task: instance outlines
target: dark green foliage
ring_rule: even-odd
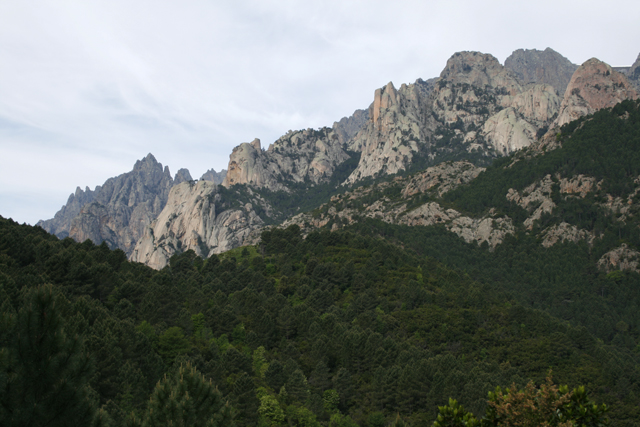
[[[69,336],[65,330],[62,314],[68,304],[51,286],[40,286],[24,292],[22,306],[17,314],[2,313],[0,334],[3,338],[0,350],[0,418],[4,426],[45,426],[106,425],[108,419],[97,407],[97,403],[88,384],[94,368],[83,346],[83,341],[77,334]]]
[[[95,360],[95,374],[86,380],[117,424],[138,425],[151,416],[145,409],[149,395],[154,394],[154,414],[169,413],[178,418],[177,408],[188,408],[185,391],[171,372],[188,363],[205,376],[191,375],[196,391],[208,389],[201,384],[218,384],[221,400],[234,406],[237,425],[429,425],[436,419],[437,409],[455,396],[469,411],[450,412],[440,421],[466,422],[487,412],[486,391],[509,383],[519,390],[531,379],[540,383],[550,366],[562,383],[587,386],[597,401],[607,402],[614,425],[632,426],[640,416],[636,397],[640,395],[640,332],[638,274],[617,272],[605,276],[594,265],[601,255],[623,241],[638,249],[640,240],[635,220],[622,224],[597,205],[600,194],[582,200],[554,193],[555,212],[540,219],[531,232],[521,228],[493,251],[467,244],[441,227],[402,227],[366,219],[341,232],[316,231],[303,238],[297,226],[264,231],[260,244],[201,260],[190,251],[172,258],[169,267],[157,272],[122,259],[122,253],[101,246],[56,239],[37,229],[0,219],[0,306],[7,320],[24,309],[20,294],[48,282],[68,300],[62,322],[66,333],[84,339],[86,352]],[[517,160],[518,167],[508,168],[515,158],[499,161],[472,184],[448,195],[446,204],[471,212],[483,212],[493,207],[519,222],[529,213],[505,200],[507,188],[521,189],[548,173],[583,173],[603,177],[606,191],[616,194],[629,194],[629,179],[640,175],[635,159],[614,173],[606,149],[616,149],[601,143],[610,131],[591,129],[601,122],[625,135],[620,156],[634,149],[637,105],[633,102],[608,113],[617,117],[595,116],[563,131],[563,147],[552,155]],[[563,220],[603,235],[593,245],[564,243],[545,249],[535,237],[539,229]],[[588,400],[578,387],[563,410],[588,424],[602,415]],[[245,188],[220,189],[219,207],[227,210],[251,196]],[[391,181],[382,189],[370,191],[368,204],[382,197],[400,199],[400,187]],[[327,199],[331,191],[303,194],[307,182],[294,194],[312,207]],[[193,408],[178,415],[206,419]],[[571,145],[586,141],[585,157]],[[281,206],[296,208],[291,199],[282,196]],[[4,334],[1,346],[9,348]]]
[[[527,427],[550,426],[569,426],[602,427],[610,425],[607,415],[608,409],[607,405],[599,405],[590,400],[583,386],[570,391],[567,386],[556,386],[549,375],[544,383],[537,389],[531,381],[521,391],[514,386],[504,391],[498,386],[494,392],[489,392],[488,405],[483,418],[477,418],[455,400],[450,398],[448,405],[438,407],[439,413],[432,427],[465,427],[478,426]]]
[[[507,201],[505,196],[510,187],[520,191],[530,184],[548,175],[566,177],[571,177],[581,174],[593,177],[598,181],[603,180],[602,191],[618,197],[627,194],[634,188],[634,181],[640,174],[640,101],[624,101],[612,109],[600,110],[591,116],[585,117],[565,125],[560,136],[562,147],[551,151],[541,156],[531,157],[527,151],[498,160],[477,178],[469,184],[447,194],[445,198],[466,212],[481,213],[492,207],[497,208],[503,213],[517,219],[521,214],[517,206]],[[512,166],[513,160],[520,160]]]
[[[156,386],[151,396],[142,426],[149,427],[168,425],[183,427],[225,427],[234,425],[232,418],[232,410],[215,386],[189,364],[180,367],[174,375],[170,377],[165,376]]]
[[[257,191],[263,198],[269,202],[277,216],[273,218],[258,213],[267,224],[272,224],[301,212],[306,212],[314,209],[326,202],[334,195],[338,192],[345,192],[347,187],[341,189],[340,184],[345,181],[358,164],[360,159],[360,152],[347,152],[350,157],[342,163],[337,165],[330,178],[327,182],[314,184],[309,181],[299,183],[291,182],[287,182],[288,192],[282,191],[275,192],[265,189],[258,189]],[[235,186],[231,188],[242,187],[240,186]]]

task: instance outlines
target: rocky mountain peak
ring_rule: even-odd
[[[288,191],[287,182],[294,183],[309,180],[315,183],[328,180],[336,166],[349,158],[344,146],[341,142],[337,132],[331,128],[323,128],[318,130],[310,129],[289,132],[270,145],[266,151],[261,150],[261,141],[256,138],[250,143],[243,143],[234,148],[230,156],[227,174],[222,185],[228,187],[237,184],[246,184],[261,188],[267,188],[273,191]]]
[[[227,173],[227,169],[223,169],[219,172],[216,172],[215,169],[211,169],[207,171],[201,176],[200,180],[208,181],[212,182],[217,185],[222,184],[225,178]]]
[[[172,188],[165,207],[155,220],[147,225],[131,254],[131,260],[144,263],[155,269],[161,269],[166,265],[172,255],[192,249],[199,256],[206,258],[215,253],[220,253],[245,244],[253,231],[260,228],[264,225],[250,203],[231,209],[224,209],[225,203],[218,191],[218,185],[202,180],[196,183],[192,181],[180,183]]]
[[[374,101],[369,108],[369,119],[362,127],[358,133],[348,144],[350,150],[362,152],[358,166],[344,183],[351,184],[366,177],[384,174],[393,174],[405,169],[411,162],[415,154],[426,144],[427,136],[427,121],[429,117],[430,94],[433,89],[433,81],[418,80],[413,84],[407,85],[403,84],[397,91],[392,83],[374,91]]]
[[[482,88],[486,86],[499,87],[505,88],[509,95],[515,95],[521,91],[520,86],[515,76],[509,71],[507,71],[493,55],[476,52],[471,52],[466,51],[455,53],[447,62],[445,69],[441,73],[440,78],[451,81],[458,84],[466,84]]]
[[[603,108],[609,108],[626,99],[638,99],[638,93],[632,86],[624,75],[612,69],[612,67],[596,58],[591,58],[581,65],[574,73],[565,93],[558,116],[551,127],[558,127]]]
[[[547,48],[543,51],[532,49],[519,49],[514,51],[505,61],[504,67],[514,72],[517,77],[525,84],[531,83],[551,85],[562,97],[573,74],[578,67],[562,55],[550,48]]]
[[[151,153],[142,159],[137,161],[131,171],[109,179],[92,191],[88,187],[84,191],[79,188],[69,198],[66,204],[52,219],[38,222],[47,231],[60,237],[69,237],[81,242],[89,239],[98,244],[104,241],[112,248],[119,248],[130,254],[137,240],[141,237],[145,227],[161,212],[167,200],[170,188],[175,184],[168,167],[163,167]],[[176,179],[191,179],[188,170],[182,169],[176,175]]]
[[[179,169],[174,178],[174,185],[176,185],[182,182],[188,181],[192,181],[193,179],[190,174],[189,170],[184,168],[180,168],[182,169]]]
[[[143,159],[137,160],[133,167],[133,171],[143,170],[147,170],[157,168],[158,164],[162,167],[157,161],[155,157],[149,152]]]
[[[242,143],[234,148],[231,153],[226,176],[222,184],[223,186],[228,187],[235,184],[252,184],[257,187],[261,187],[265,186],[267,179],[262,163],[259,161],[262,153],[260,149],[256,149],[255,141],[258,141],[258,148],[260,144],[259,140],[255,139],[253,143]]]
[[[358,133],[369,119],[369,110],[358,109],[354,112],[352,116],[344,117],[337,122],[334,122],[333,127],[337,134],[342,144],[346,144],[350,140]]]
[[[389,82],[385,87],[377,89],[374,94],[374,101],[372,107],[372,115],[374,123],[378,123],[380,116],[381,109],[387,109],[394,105],[398,103],[397,92],[392,82]]]

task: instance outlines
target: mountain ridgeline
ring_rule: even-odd
[[[640,415],[640,103],[638,96],[638,63],[617,70],[594,58],[578,66],[552,50],[516,50],[502,65],[491,55],[474,52],[454,53],[439,77],[396,87],[391,83],[375,90],[372,105],[325,128],[290,131],[264,149],[260,140],[241,144],[232,151],[227,172],[209,171],[197,181],[183,168],[173,177],[150,154],[125,173],[92,190],[77,190],[56,217],[31,228],[0,217],[0,419],[11,425],[44,425],[44,418],[54,424],[146,426],[163,424],[262,426],[371,426],[636,425]]]
[[[162,269],[172,255],[192,248],[203,258],[242,245],[255,243],[264,226],[281,223],[299,213],[311,211],[340,193],[395,176],[406,176],[447,161],[468,161],[478,167],[488,166],[495,158],[509,155],[544,140],[553,141],[554,129],[572,120],[638,96],[633,84],[637,63],[620,73],[594,58],[579,67],[549,48],[543,51],[518,49],[501,65],[493,56],[476,52],[462,52],[452,55],[439,77],[401,85],[398,90],[390,83],[375,91],[372,104],[327,128],[290,131],[263,150],[260,139],[238,145],[230,155],[228,171],[224,176],[208,172],[203,177],[227,189],[209,190],[207,198],[216,198],[215,209],[193,208],[188,221],[172,208],[182,205],[175,199],[202,197],[202,189],[187,182],[191,178],[173,179],[159,165],[144,159],[145,171],[137,164],[133,171],[108,181],[93,192],[79,190],[53,219],[39,223],[47,230],[61,237],[70,236],[79,242],[88,238],[98,244],[105,240],[110,247],[123,249],[130,259]],[[456,220],[465,224],[455,228],[470,239],[480,233],[480,241],[491,240],[493,247],[501,238],[490,238],[493,228],[481,218]],[[500,236],[510,230],[510,224],[493,221]],[[172,204],[167,206],[172,188],[175,193]],[[116,190],[106,191],[112,180]],[[159,169],[152,174],[144,172],[152,168]]]

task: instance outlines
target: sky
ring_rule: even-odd
[[[249,0],[125,0],[0,0],[0,215],[31,224],[53,217],[77,186],[94,188],[109,178],[130,171],[136,161],[151,153],[174,174],[181,168],[188,168],[195,179],[209,169],[226,169],[232,148],[259,137],[264,148],[289,130],[323,127],[370,105],[375,90],[391,81],[396,86],[438,76],[453,52],[476,51],[492,54],[502,62],[517,48],[545,50],[549,46],[578,65],[594,56],[614,66],[632,65],[640,51],[640,1],[568,1],[386,0]]]

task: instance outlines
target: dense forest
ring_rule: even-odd
[[[39,420],[72,415],[86,425],[161,425],[163,408],[194,407],[187,413],[221,423],[233,417],[235,425],[383,425],[400,420],[408,425],[425,425],[435,421],[439,407],[454,397],[477,416],[487,410],[486,392],[513,384],[523,388],[530,379],[541,385],[551,367],[555,380],[572,388],[584,384],[594,400],[610,405],[609,416],[618,425],[633,425],[638,418],[638,354],[595,337],[585,329],[519,303],[495,287],[410,250],[402,250],[384,240],[348,232],[316,232],[302,239],[296,226],[264,232],[260,244],[202,260],[190,252],[171,258],[171,265],[160,271],[126,261],[123,251],[51,237],[41,229],[0,220],[0,299],[2,307],[1,416],[10,425],[49,425]],[[177,401],[162,407],[176,389],[191,381],[193,402]]]
[[[127,260],[124,252],[93,243],[59,239],[38,228],[0,218],[0,424],[10,426],[122,425],[130,426],[181,425],[294,426],[433,426],[564,425],[596,425],[635,426],[640,418],[640,275],[629,271],[603,272],[596,262],[606,252],[623,244],[640,249],[640,230],[635,203],[624,217],[606,208],[607,197],[628,197],[636,191],[640,174],[640,103],[628,101],[565,126],[557,137],[562,146],[543,154],[527,150],[494,163],[476,179],[437,200],[460,211],[480,215],[492,209],[515,220],[517,230],[494,249],[465,242],[442,226],[408,227],[367,218],[333,233],[323,228],[303,236],[298,226],[266,229],[259,243],[202,259],[190,251],[177,255],[160,271]],[[553,193],[556,208],[527,229],[520,225],[529,212],[504,197],[510,187],[520,191],[546,176],[569,177],[580,173],[599,181],[598,190],[582,198]],[[539,230],[562,221],[592,233],[595,239],[542,246]],[[261,193],[291,214],[296,210],[295,197]],[[306,210],[330,196],[328,185],[302,202]],[[396,198],[398,190],[389,185],[384,195]],[[415,203],[428,201],[431,195],[421,194]]]

